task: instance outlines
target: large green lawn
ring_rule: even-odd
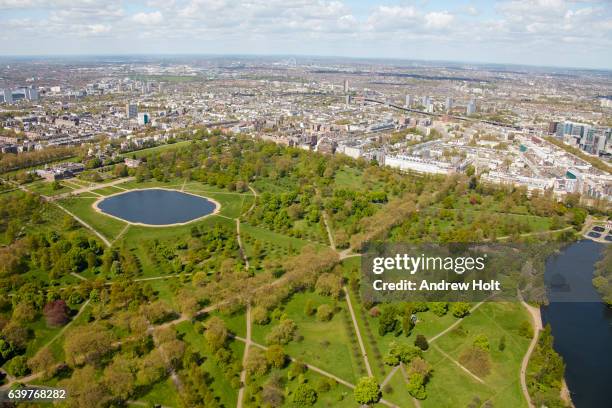
[[[61,200],[57,203],[59,204],[74,214],[99,232],[109,240],[113,240],[122,231],[126,224],[126,223],[115,218],[108,216],[96,211],[92,205],[98,198],[86,198],[78,196],[76,197],[72,197]]]
[[[316,307],[325,303],[331,306],[335,303],[333,299],[312,293],[301,293],[293,296],[283,309],[283,315],[292,320],[297,324],[299,334],[303,339],[291,342],[285,346],[286,352],[293,357],[312,364],[353,383],[361,376],[362,371],[359,367],[363,364],[360,356],[356,359],[351,350],[351,340],[349,336],[354,334],[346,329],[343,322],[348,312],[342,301],[337,304],[339,310],[329,322],[322,322],[317,320],[316,316],[307,316],[304,311],[307,301],[311,300]],[[266,344],[266,336],[277,322],[273,321],[266,326],[254,325],[252,334],[253,340],[261,344]]]

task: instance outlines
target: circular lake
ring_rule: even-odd
[[[175,190],[169,190],[158,188],[134,190],[103,198],[95,203],[94,207],[103,213],[131,223],[156,226],[183,224],[200,218],[215,212],[218,207],[217,203],[203,197]]]

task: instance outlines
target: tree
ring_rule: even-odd
[[[283,345],[288,343],[293,340],[297,329],[297,327],[293,320],[289,319],[283,319],[277,326],[273,327],[269,334],[266,337],[266,342],[269,344],[279,344]]]
[[[414,373],[408,377],[409,379],[407,387],[409,394],[415,398],[422,400],[426,398],[426,393],[424,385],[425,379],[423,375],[419,373]]]
[[[46,304],[43,310],[43,313],[49,326],[63,326],[70,320],[69,313],[70,310],[65,301],[60,299],[52,301]]]
[[[42,372],[42,379],[48,379],[54,374],[56,361],[54,356],[49,347],[44,347],[37,352],[28,362],[28,367],[34,372]]]
[[[331,273],[323,273],[318,277],[315,287],[317,293],[327,296],[331,296],[335,298],[338,298],[342,290],[342,279],[341,277]]]
[[[330,305],[326,304],[321,304],[317,309],[316,315],[318,320],[321,321],[330,321],[333,316],[333,309]]]
[[[228,336],[228,331],[224,321],[220,318],[214,315],[206,324],[205,338],[212,350],[214,352],[220,348],[222,348],[227,340]]]
[[[266,357],[268,362],[271,366],[275,368],[279,368],[279,369],[284,367],[286,362],[286,356],[282,346],[278,345],[271,345],[266,351]]]
[[[307,383],[302,383],[298,385],[293,393],[292,399],[293,403],[299,407],[306,407],[314,405],[317,400],[318,396],[315,390]]]
[[[118,356],[105,368],[102,380],[105,385],[112,394],[112,395],[125,401],[135,392],[135,379],[134,372],[136,368],[131,360],[127,360],[125,356]]]
[[[99,363],[102,356],[106,355],[112,349],[112,339],[110,333],[97,324],[93,324],[85,326],[77,327],[67,333],[64,345],[65,354],[68,362],[73,366],[85,363],[94,364]]]
[[[287,374],[288,380],[292,380],[300,375],[305,373],[307,370],[307,366],[303,363],[298,361],[291,364],[288,370]]]
[[[428,349],[429,347],[428,341],[427,340],[425,336],[421,334],[418,334],[414,342],[414,345],[418,347],[422,350],[424,351]]]
[[[413,358],[422,356],[422,351],[420,348],[405,343],[392,341],[389,345],[389,351],[384,360],[385,364],[394,366],[399,364],[401,362],[406,364],[410,362]]]
[[[446,302],[431,302],[429,306],[429,308],[432,312],[438,316],[442,316],[446,314],[448,309],[448,303]]]
[[[264,351],[258,348],[250,348],[245,364],[245,368],[248,374],[254,376],[262,376],[266,374],[269,368],[268,360]]]
[[[451,310],[452,315],[458,318],[462,318],[468,315],[470,311],[470,304],[465,302],[456,302],[451,305],[450,311]]]
[[[397,328],[401,329],[399,321],[396,319],[397,313],[397,309],[392,305],[387,305],[383,310],[379,318],[379,326],[378,331],[379,335],[383,336],[387,333],[394,332],[399,329]]]
[[[9,374],[15,377],[20,377],[24,376],[29,373],[29,368],[27,364],[27,357],[22,355],[23,356],[17,356],[10,360],[6,366],[6,369]]]
[[[265,325],[266,324],[270,321],[267,309],[265,307],[261,306],[257,306],[253,308],[251,313],[252,317],[254,323],[261,325]]]
[[[107,390],[101,381],[98,380],[95,368],[89,365],[80,369],[76,369],[68,380],[63,380],[58,384],[61,388],[65,388],[70,398],[67,398],[66,402],[70,408],[90,407],[94,408],[107,406],[110,397]]]
[[[354,390],[355,400],[360,404],[370,404],[375,403],[379,401],[381,397],[381,393],[379,385],[374,377],[362,377],[358,382]]]
[[[489,351],[490,347],[488,337],[484,334],[480,334],[475,337],[475,338],[473,342],[473,346],[480,349],[484,351]]]
[[[269,381],[265,383],[261,392],[262,399],[264,403],[264,406],[268,406],[273,408],[282,407],[284,400],[284,394],[281,384],[273,383]]]
[[[312,299],[308,299],[306,303],[304,308],[304,312],[306,316],[313,316],[316,312],[316,308]]]

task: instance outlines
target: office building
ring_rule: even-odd
[[[129,103],[127,104],[126,105],[126,116],[128,119],[132,119],[137,117],[138,115],[138,111],[137,106],[138,105]]]
[[[29,88],[25,88],[25,98],[31,101],[37,101],[38,99],[38,90],[32,87],[27,87]]]
[[[7,104],[11,104],[13,103],[12,90],[8,89],[4,89],[3,92],[4,98],[4,102]]]
[[[448,97],[447,96],[445,103],[445,108],[446,112],[448,112],[452,109],[453,105],[453,101],[452,98]]]
[[[349,81],[345,79],[344,82],[343,88],[345,93],[348,93],[349,91]]]
[[[470,101],[467,105],[466,109],[466,113],[467,115],[471,115],[475,113],[476,111],[476,104],[474,100],[470,100]]]
[[[143,113],[138,113],[138,124],[141,125],[145,125],[149,123],[150,123],[150,117],[149,113],[145,112],[141,112]]]
[[[406,95],[405,98],[405,107],[409,108],[412,104],[412,96],[410,95]]]

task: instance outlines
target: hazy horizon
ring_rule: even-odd
[[[0,56],[168,55],[232,55],[299,56],[465,62],[475,64],[496,64],[610,70],[612,63],[612,4],[606,1],[592,0],[451,0],[375,2],[360,0],[217,0],[121,1],[84,0],[78,1],[54,0],[0,0]]]
[[[77,60],[81,59],[112,58],[171,58],[190,58],[199,57],[206,58],[265,59],[280,59],[285,58],[323,60],[338,60],[338,62],[363,61],[372,61],[397,65],[399,63],[410,63],[422,67],[428,65],[435,67],[442,67],[453,68],[448,65],[471,65],[475,67],[495,66],[504,67],[529,68],[553,70],[591,71],[612,72],[612,68],[597,68],[582,66],[544,65],[504,62],[433,59],[415,59],[396,57],[358,57],[331,55],[280,54],[249,54],[245,53],[239,54],[230,54],[202,53],[195,52],[191,53],[138,53],[76,54],[46,54],[0,55],[0,61],[38,59],[42,60],[49,59],[70,59]]]

